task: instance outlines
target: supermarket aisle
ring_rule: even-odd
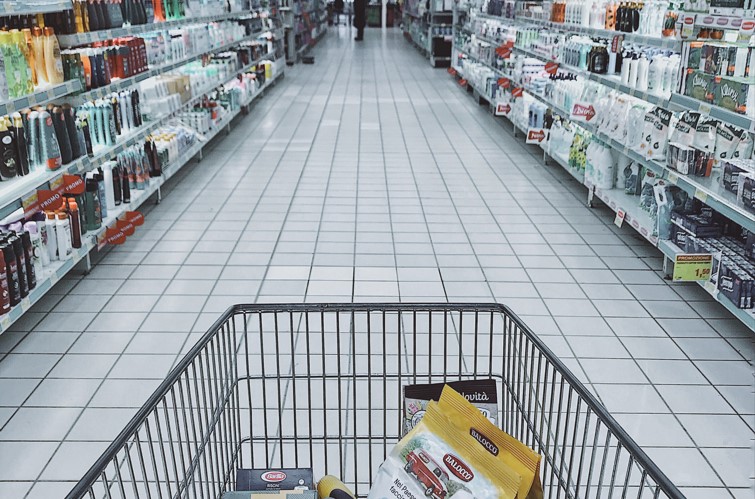
[[[628,229],[616,229],[611,211],[584,207],[584,190],[557,166],[543,167],[541,161],[465,95],[442,70],[433,70],[395,30],[382,38],[374,29],[356,46],[346,30],[330,33],[316,53],[316,65],[296,67],[202,162],[181,175],[159,205],[146,213],[147,223],[123,246],[110,251],[86,278],[68,278],[0,341],[0,497],[61,497],[97,457],[180,356],[228,305],[239,302],[402,301],[498,301],[510,305],[601,398],[606,406],[689,497],[725,497],[751,497],[755,408],[752,391],[753,335],[695,285],[671,286],[660,277],[660,254]]]

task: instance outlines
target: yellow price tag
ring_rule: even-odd
[[[694,197],[704,203],[706,203],[708,197],[707,193],[699,189],[696,189],[695,192]]]
[[[711,274],[713,254],[676,254],[674,261],[673,281],[709,281]]]
[[[676,185],[678,181],[678,176],[674,173],[669,173],[668,176],[668,180],[671,184]]]

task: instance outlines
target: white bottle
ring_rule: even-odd
[[[56,220],[54,212],[49,212],[46,214],[47,218],[45,224],[47,231],[48,250],[49,254],[50,260],[53,261],[59,260],[58,253],[58,242],[56,226]]]
[[[47,237],[47,227],[45,221],[37,221],[33,223],[35,223],[40,240],[41,250],[40,258],[43,266],[45,267],[49,266],[51,262],[50,257],[49,247]]]
[[[639,62],[639,58],[635,53],[630,61],[629,76],[627,85],[632,88],[636,88],[637,84],[638,76]]]
[[[623,85],[628,85],[630,76],[631,66],[631,54],[632,53],[628,52],[624,54],[621,71],[621,81]]]
[[[638,71],[636,89],[643,92],[648,90],[648,84],[649,62],[647,58],[643,52],[640,57],[638,61],[637,69]]]
[[[56,227],[56,231],[58,247],[59,260],[68,260],[72,255],[72,247],[70,223],[67,213],[63,212],[57,213]]]
[[[117,164],[113,161],[108,161],[102,165],[103,175],[103,180],[105,185],[106,197],[106,208],[108,212],[116,210],[112,168]]]

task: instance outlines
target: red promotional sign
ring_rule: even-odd
[[[460,86],[466,86],[468,82],[466,81],[468,80],[461,78],[463,79],[460,79],[458,83],[459,83]]]
[[[496,49],[496,54],[500,57],[506,59],[510,57],[512,50],[510,47],[505,46],[501,46],[497,48]]]
[[[125,219],[129,222],[135,226],[139,226],[143,225],[144,221],[144,215],[137,211],[127,211],[125,214]]]
[[[495,115],[500,116],[507,116],[511,113],[511,108],[510,104],[506,103],[498,103],[496,106]]]
[[[116,228],[127,236],[133,235],[135,231],[135,226],[127,220],[116,219]]]
[[[513,88],[511,92],[514,97],[519,97],[523,95],[523,88],[519,87],[515,87],[517,88]]]
[[[64,196],[63,197],[62,189],[52,190],[45,190],[38,190],[37,193],[38,198],[37,211],[53,211],[58,209],[62,204]]]
[[[86,187],[84,179],[81,176],[64,174],[63,177],[63,183],[62,190],[65,194],[70,195],[81,195],[85,193]]]
[[[121,231],[116,228],[107,228],[105,234],[105,238],[104,243],[107,244],[119,245],[123,244],[126,240],[126,235]]]
[[[539,144],[543,142],[546,138],[547,134],[545,130],[541,128],[532,128],[528,130],[526,143],[531,144]]]
[[[571,119],[583,121],[588,122],[592,120],[595,116],[595,109],[592,105],[578,102],[573,105],[570,116]]]
[[[448,71],[448,73],[455,76],[457,73],[456,69],[452,67],[449,67],[447,71]]]
[[[549,74],[553,75],[557,73],[559,66],[559,64],[555,62],[551,61],[545,63],[545,71]]]
[[[505,89],[510,87],[511,83],[511,81],[507,78],[499,78],[497,81],[498,86]]]

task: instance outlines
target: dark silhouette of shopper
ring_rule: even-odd
[[[357,30],[357,35],[355,39],[357,41],[362,41],[363,39],[364,29],[366,25],[366,6],[367,0],[354,0],[353,4],[354,10],[354,14],[353,25]]]
[[[333,5],[333,11],[335,15],[335,17],[334,15],[336,21],[335,23],[336,25],[340,24],[340,15],[343,14],[344,8],[345,7],[344,0],[334,0]]]

